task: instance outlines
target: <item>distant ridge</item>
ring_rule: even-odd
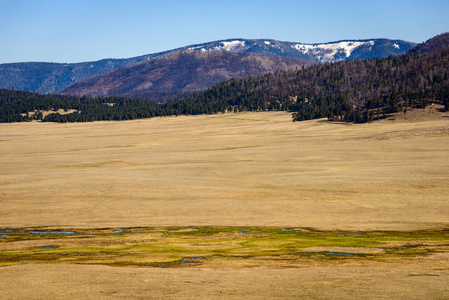
[[[91,62],[85,62],[70,64],[38,62],[29,62],[5,64],[0,64],[0,88],[14,89],[44,93],[56,93],[77,82],[100,74],[147,60],[175,51],[182,51],[189,50],[200,51],[221,50],[240,53],[255,53],[276,56],[305,59],[315,62],[326,62],[361,59],[378,58],[401,54],[413,47],[414,43],[398,40],[379,39],[361,40],[350,40],[318,44],[306,44],[294,42],[284,42],[268,39],[230,39],[187,46],[172,50],[125,59],[107,59]]]
[[[229,39],[227,40],[216,41],[208,43],[189,46],[188,49],[201,51],[220,50],[235,52],[258,53],[296,58],[307,59],[316,62],[328,62],[388,57],[390,55],[400,55],[416,45],[413,43],[400,40],[378,39],[354,40],[344,40],[326,43],[307,44],[301,43],[279,41],[267,39]]]

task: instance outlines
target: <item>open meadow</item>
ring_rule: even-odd
[[[449,292],[449,115],[432,106],[424,111],[414,110],[369,124],[350,124],[318,120],[291,123],[291,114],[280,112],[231,113],[215,115],[169,117],[135,121],[58,124],[41,122],[0,124],[0,299],[139,298],[271,298],[275,297],[328,299],[367,298],[448,299]]]

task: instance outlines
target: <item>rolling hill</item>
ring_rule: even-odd
[[[218,83],[234,78],[239,78],[257,75],[280,70],[301,68],[303,66],[312,65],[311,61],[278,56],[272,56],[250,53],[233,52],[216,50],[210,51],[200,51],[186,50],[172,52],[159,57],[98,75],[78,82],[60,92],[63,94],[96,97],[97,96],[123,96],[150,100],[158,102],[172,98],[185,96],[195,92],[202,91]]]

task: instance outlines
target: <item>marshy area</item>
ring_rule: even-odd
[[[322,231],[305,228],[233,227],[205,227],[129,228],[118,228],[63,230],[39,228],[19,229],[0,229],[0,266],[7,266],[19,264],[79,264],[102,265],[121,267],[145,267],[168,268],[191,267],[261,267],[292,268],[316,264],[355,262],[378,262],[429,256],[438,254],[449,255],[449,230],[401,232],[384,232],[378,231],[368,232]]]

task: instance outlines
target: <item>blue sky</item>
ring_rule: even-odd
[[[76,62],[96,60],[104,58],[124,58],[153,53],[193,44],[231,38],[268,38],[277,40],[310,43],[317,43],[348,39],[386,38],[422,42],[438,34],[449,31],[449,0],[428,0],[424,1],[408,0],[335,1],[325,0],[302,1],[284,0],[269,1],[235,0],[208,1],[198,0],[57,0],[0,0],[0,63],[31,61],[66,62]]]

